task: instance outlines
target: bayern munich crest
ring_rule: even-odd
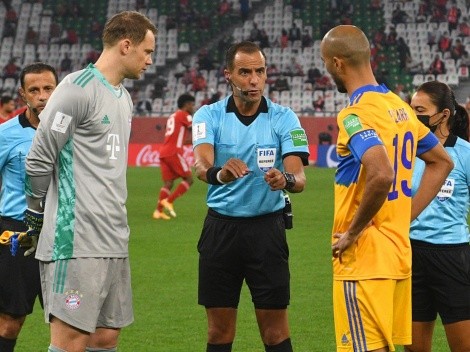
[[[79,291],[73,292],[73,291],[69,293],[68,294],[65,299],[65,305],[67,309],[71,310],[75,310],[79,308],[81,303],[81,295],[77,292]]]

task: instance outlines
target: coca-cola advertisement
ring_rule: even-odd
[[[129,166],[150,167],[160,167],[159,151],[161,144],[143,144],[131,143],[129,146],[129,155],[128,164]],[[194,158],[191,144],[185,146],[183,146],[183,156],[189,165],[192,166],[194,163]]]
[[[128,164],[129,166],[150,167],[160,167],[160,161],[159,157],[161,144],[146,144],[130,143],[129,148],[129,157]],[[192,145],[184,145],[183,148],[183,156],[189,165],[192,166],[194,165],[194,157],[192,147]],[[310,145],[309,148],[310,155],[309,158],[309,163],[314,165],[317,161],[317,145]],[[325,165],[318,165],[321,166],[327,166]]]

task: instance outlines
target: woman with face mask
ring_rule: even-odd
[[[470,351],[470,275],[470,257],[469,234],[467,219],[469,211],[470,163],[469,117],[465,109],[456,102],[454,94],[447,84],[436,81],[428,81],[419,86],[411,101],[411,105],[417,115],[419,120],[429,127],[443,145],[453,160],[454,166],[438,194],[424,211],[412,222],[410,233],[413,254],[412,261],[412,345],[406,347],[405,352],[431,351],[432,336],[436,318],[438,313],[445,329],[450,351]],[[423,166],[421,161],[417,160],[413,175],[413,195],[416,190],[423,174]]]

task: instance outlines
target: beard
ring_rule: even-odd
[[[341,93],[347,93],[347,89],[345,88],[344,84],[338,77],[332,76],[333,80],[335,83],[337,87],[337,90]]]

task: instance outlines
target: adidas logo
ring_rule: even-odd
[[[341,343],[344,345],[349,343],[347,342],[349,342],[347,337],[346,334],[343,334],[341,339]]]
[[[110,121],[108,116],[106,115],[102,118],[101,123],[104,124],[110,124]]]

